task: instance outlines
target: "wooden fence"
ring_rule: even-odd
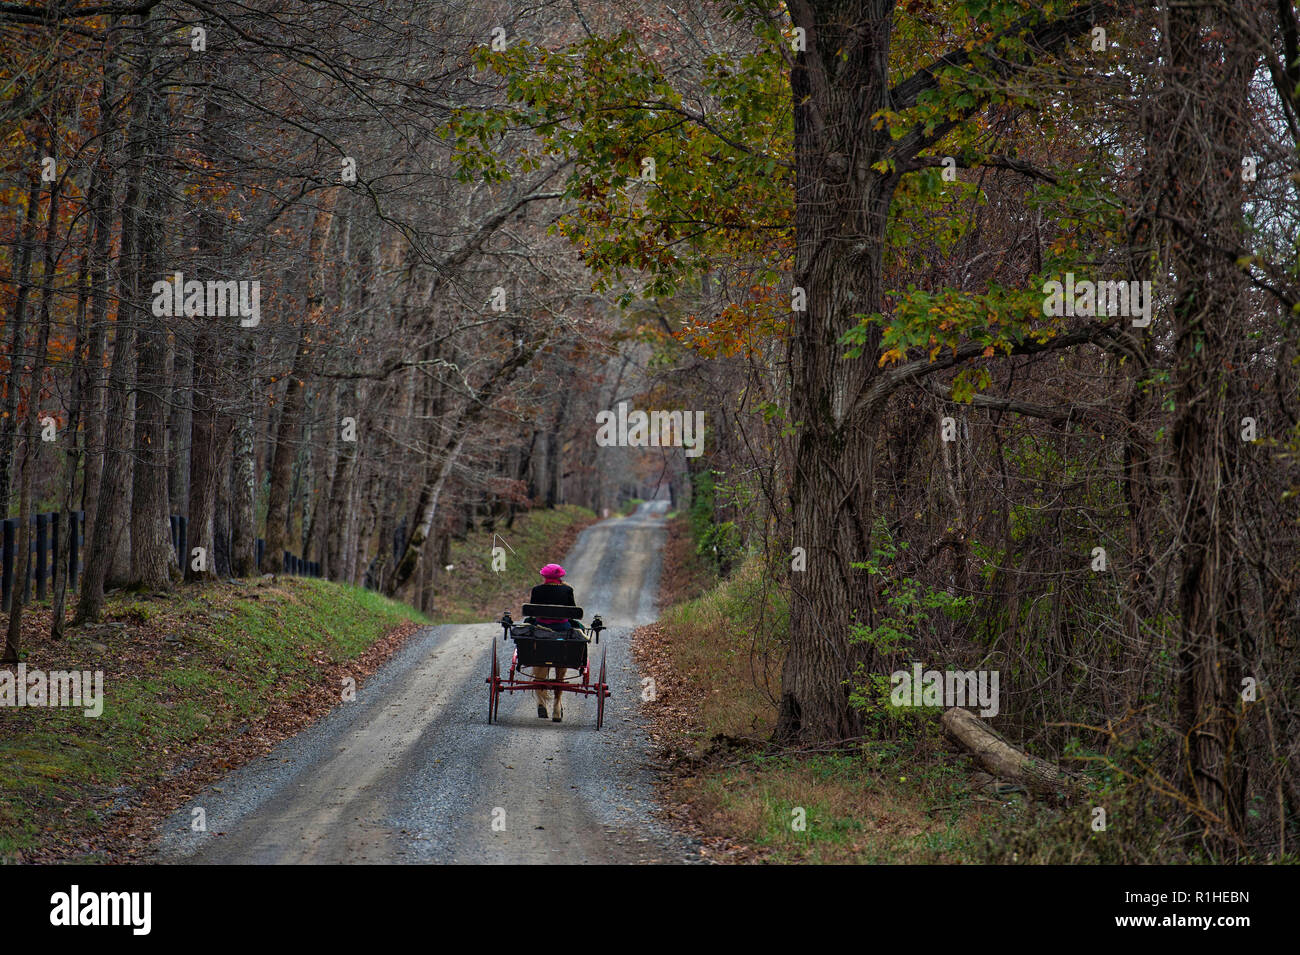
[[[39,514],[32,516],[31,553],[26,580],[24,601],[30,600],[34,585],[36,600],[44,600],[53,579],[53,571],[63,557],[63,520],[74,521],[75,530],[66,559],[69,576],[69,588],[75,592],[84,566],[83,554],[85,521],[83,511]],[[0,523],[0,608],[9,611],[14,582],[17,553],[18,519],[9,518]],[[178,567],[184,570],[189,550],[187,546],[187,517],[172,515],[170,519],[170,535]],[[321,577],[320,562],[306,561],[285,550],[282,562],[283,573],[294,576]],[[259,537],[256,542],[256,554],[259,567],[265,552],[265,540]]]

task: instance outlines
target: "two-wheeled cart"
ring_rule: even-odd
[[[491,673],[486,681],[489,686],[489,723],[496,722],[500,697],[503,692],[550,690],[596,697],[596,729],[602,728],[605,700],[611,696],[606,677],[605,647],[601,653],[598,675],[594,682],[590,677],[588,632],[594,635],[595,643],[599,645],[601,632],[605,627],[599,616],[594,617],[588,629],[557,630],[539,620],[560,620],[579,621],[583,614],[582,608],[526,603],[523,608],[524,622],[516,624],[507,610],[499,621],[503,629],[502,641],[513,640],[515,645],[505,676],[501,674],[496,639],[492,643]],[[556,680],[541,680],[523,676],[523,668],[556,668]],[[568,670],[576,671],[573,677],[566,676]]]

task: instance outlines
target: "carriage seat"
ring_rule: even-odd
[[[583,632],[584,628],[580,621],[583,614],[582,608],[556,605],[524,604],[523,609],[525,623],[534,628],[534,635],[542,638],[575,639],[587,639]],[[570,629],[559,628],[552,623],[557,620],[567,620],[570,624]]]
[[[604,626],[599,616],[593,618],[591,627],[586,627],[579,621],[583,614],[582,608],[553,605],[525,604],[523,608],[524,615],[522,624],[515,624],[508,611],[504,613],[500,622],[513,639],[569,640],[582,643],[590,643],[590,634],[594,632],[598,639]],[[569,619],[573,630],[558,630],[539,622],[539,618],[547,620]]]
[[[583,609],[579,607],[555,605],[533,604],[523,604],[523,613],[525,617],[579,621],[583,615]]]

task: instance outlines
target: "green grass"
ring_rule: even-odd
[[[869,753],[801,756],[750,756],[738,765],[705,773],[693,801],[711,831],[762,850],[773,862],[831,864],[964,863],[978,860],[983,838],[981,811],[961,790],[960,781],[925,768],[915,776],[899,775],[893,758],[880,762]]]
[[[688,804],[693,818],[707,834],[749,847],[776,862],[847,863],[946,863],[979,861],[996,810],[990,803],[974,799],[966,782],[970,767],[946,757],[935,718],[918,722],[907,739],[871,741],[844,753],[804,755],[780,752],[767,744],[775,725],[783,639],[788,632],[788,611],[779,589],[766,586],[762,560],[750,553],[732,574],[695,598],[673,605],[663,613],[660,624],[669,649],[673,682],[681,684],[692,713],[685,739],[702,758],[694,775],[674,785],[674,798]],[[752,750],[713,746],[718,738],[749,738]]]
[[[86,718],[80,708],[24,707],[5,711],[0,727],[0,858],[96,823],[115,802],[115,787],[139,788],[161,779],[177,759],[196,743],[220,741],[299,693],[321,684],[327,666],[352,660],[392,628],[408,620],[428,622],[411,608],[362,589],[306,578],[282,578],[275,581],[246,581],[237,586],[186,587],[164,600],[146,602],[132,596],[110,595],[105,619],[128,623],[127,627],[35,646],[27,661],[29,669],[104,670],[104,709],[99,719]],[[163,632],[181,636],[184,650],[174,650],[162,641]]]
[[[404,621],[433,622],[411,608],[364,589],[305,578],[242,581],[236,586],[182,587],[162,600],[128,592],[109,595],[104,620],[126,626],[73,632],[62,644],[35,637],[25,643],[28,669],[104,670],[104,711],[98,719],[86,718],[80,709],[25,707],[0,711],[0,859],[53,842],[75,842],[109,816],[108,810],[128,791],[140,791],[166,777],[197,746],[231,740],[276,708],[306,693],[337,692],[338,666],[354,659]],[[476,622],[525,597],[543,563],[564,559],[565,540],[579,527],[596,520],[591,510],[570,506],[524,513],[498,535],[509,545],[505,571],[494,574],[491,564],[492,533],[475,532],[451,546],[452,572],[439,572],[437,622]],[[33,629],[41,612],[48,623],[49,600],[34,605]],[[163,641],[169,632],[181,637],[182,651]]]
[[[787,627],[787,612],[776,587],[767,588],[766,614],[760,619],[760,609],[764,607],[762,567],[757,555],[748,557],[733,575],[696,598],[670,607],[662,614],[662,623],[673,648],[673,662],[679,678],[690,683],[692,695],[700,700],[698,741],[702,745],[719,733],[731,736],[767,736],[771,731],[775,715],[766,692],[755,680],[755,674],[764,674],[774,690],[779,684],[780,651],[779,636]]]
[[[508,608],[517,612],[532,587],[541,582],[537,571],[548,562],[563,562],[568,545],[562,542],[570,532],[596,520],[595,512],[578,506],[565,505],[552,509],[530,511],[519,515],[510,529],[499,523],[494,545],[504,548],[505,570],[492,571],[493,532],[472,531],[464,541],[454,541],[450,549],[451,571],[439,570],[435,580],[437,592],[434,620],[439,623],[477,623]]]

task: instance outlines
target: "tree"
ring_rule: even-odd
[[[1171,6],[1165,27],[1168,67],[1161,97],[1168,181],[1186,184],[1164,194],[1164,218],[1175,231],[1168,268],[1176,283],[1173,380],[1175,406],[1172,438],[1179,497],[1184,516],[1177,533],[1181,560],[1179,592],[1179,708],[1187,755],[1184,786],[1188,795],[1215,823],[1208,827],[1215,848],[1222,852],[1243,836],[1246,788],[1239,736],[1244,649],[1249,638],[1240,601],[1245,576],[1235,535],[1248,516],[1238,512],[1239,497],[1228,490],[1240,474],[1241,377],[1231,370],[1248,359],[1250,334],[1243,270],[1203,244],[1205,234],[1227,241],[1243,231],[1241,160],[1232,144],[1248,141],[1249,131],[1241,111],[1255,67],[1255,55],[1232,25],[1202,9]]]

